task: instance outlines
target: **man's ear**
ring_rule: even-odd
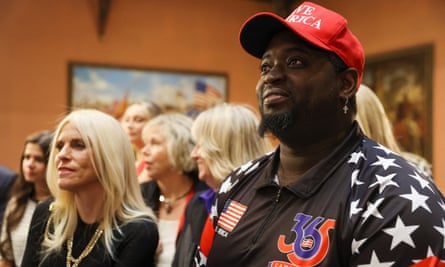
[[[358,79],[358,73],[356,69],[354,68],[349,68],[342,72],[342,90],[340,96],[347,99],[351,98],[357,91],[358,86],[359,88]]]

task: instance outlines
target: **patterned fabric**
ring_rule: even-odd
[[[404,151],[400,153],[402,154],[401,155],[409,161],[414,166],[427,177],[429,177],[433,181],[432,165],[424,158],[416,154]]]
[[[282,187],[274,181],[279,160],[279,147],[277,152],[251,162],[234,171],[222,184],[213,209],[215,233],[213,245],[205,266],[272,266],[317,266],[442,266],[445,259],[445,204],[443,196],[431,180],[425,177],[402,157],[362,135],[359,129],[355,128],[348,138],[324,160],[311,169],[295,183]],[[228,231],[218,225],[218,221],[223,215],[227,204],[235,201],[246,207],[234,228]]]
[[[231,232],[235,227],[243,215],[247,208],[246,206],[241,204],[236,201],[230,200],[227,204],[219,217],[218,221],[217,222],[218,227],[220,227],[229,232]]]

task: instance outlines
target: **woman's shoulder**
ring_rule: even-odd
[[[124,233],[133,233],[138,234],[149,233],[149,234],[156,230],[157,233],[157,225],[155,221],[149,216],[140,216],[142,217],[135,218],[123,224],[121,228]]]
[[[152,180],[140,184],[140,186],[141,192],[144,198],[145,199],[149,199],[159,191],[159,188],[156,182],[157,181]]]
[[[157,181],[152,180],[151,181],[145,182],[140,184],[141,194],[142,192],[143,199],[146,205],[153,209],[156,212],[158,204],[159,192],[159,188],[156,182]]]
[[[195,194],[199,194],[203,192],[208,190],[210,187],[204,182],[200,180],[198,180],[195,184],[194,186]]]
[[[116,233],[124,238],[122,241],[124,243],[134,243],[145,244],[149,246],[157,244],[159,239],[159,235],[157,225],[153,219],[148,216],[140,217],[141,218],[134,219],[122,225]]]

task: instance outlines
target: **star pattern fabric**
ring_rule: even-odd
[[[380,260],[377,256],[375,252],[373,252],[371,258],[370,262],[369,264],[357,265],[360,267],[388,267],[393,266],[394,262],[384,262],[380,261]]]
[[[342,149],[337,149],[325,160],[303,177],[294,185],[286,185],[287,190],[279,190],[280,186],[275,182],[277,158],[274,152],[240,167],[223,182],[212,210],[212,216],[215,226],[216,234],[213,247],[208,259],[207,266],[339,266],[442,266],[445,261],[445,202],[443,196],[434,183],[398,154],[360,134],[348,138],[355,141],[345,141],[341,146],[350,147],[347,157],[341,154]],[[298,246],[295,236],[308,230],[309,225],[294,226],[296,218],[302,218],[335,221],[335,227],[328,231],[330,244],[323,259],[319,261],[306,261],[293,254]],[[218,230],[216,224],[226,205],[234,199],[248,208],[232,232]],[[259,202],[268,196],[267,192],[274,192],[278,189],[278,194],[270,194],[274,207]],[[303,239],[302,244],[310,246],[319,239]],[[279,239],[285,236],[289,239]]]
[[[393,227],[385,229],[383,229],[384,232],[392,236],[392,240],[390,249],[392,250],[395,247],[403,242],[404,243],[412,247],[415,247],[415,245],[411,235],[419,226],[418,225],[412,226],[408,226],[404,224],[400,217],[397,217],[396,225]]]
[[[352,153],[348,162],[353,169],[351,189],[355,196],[351,199],[350,212],[350,217],[353,221],[355,217],[360,216],[361,228],[357,231],[358,235],[352,241],[351,250],[359,266],[406,266],[413,265],[431,256],[439,258],[440,262],[445,260],[445,220],[440,218],[445,218],[443,196],[431,180],[424,176],[415,169],[410,167],[400,155],[379,144],[373,146],[374,141],[365,138],[359,150]],[[365,255],[371,255],[370,260],[366,261]],[[359,175],[354,174],[358,171]]]

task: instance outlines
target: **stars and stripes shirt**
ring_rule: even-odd
[[[300,266],[445,266],[445,201],[438,188],[398,154],[364,136],[356,124],[353,131],[335,151],[308,171],[296,182],[286,186],[280,186],[276,177],[279,150],[244,165],[233,172],[222,184],[212,209],[212,216],[215,229],[214,241],[207,259],[200,260],[209,267],[222,266],[288,267]]]

